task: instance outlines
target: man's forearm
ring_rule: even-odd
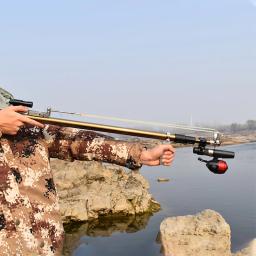
[[[86,142],[77,140],[71,144],[71,151],[74,158],[80,160],[93,160],[111,163],[117,164],[126,167],[130,169],[136,169],[141,167],[140,158],[143,147],[140,144],[114,140],[108,140],[104,138],[96,138],[90,142]]]
[[[141,167],[140,158],[143,147],[138,143],[134,143],[110,139],[110,137],[93,132],[71,128],[60,127],[56,126],[47,126],[44,132],[46,140],[48,144],[49,152],[50,157],[57,158],[70,161],[75,160],[93,160],[100,161],[117,164],[132,169],[136,169]]]

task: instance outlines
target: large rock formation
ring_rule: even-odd
[[[231,256],[230,243],[231,232],[229,226],[220,214],[212,210],[206,210],[196,215],[192,215],[166,218],[161,224],[160,229],[160,238],[164,255],[173,256]]]
[[[234,254],[232,255],[235,256],[256,256],[256,239],[253,240],[253,241],[249,243],[249,244],[246,248],[241,251]]]
[[[84,162],[76,161],[71,163],[59,160],[52,159],[51,164],[60,200],[60,208],[63,219],[63,222],[76,221],[85,221],[107,215],[129,215],[155,211],[160,208],[159,204],[153,200],[152,196],[148,193],[149,186],[148,182],[136,171],[125,171],[124,168],[113,165],[104,164],[97,162]]]
[[[158,241],[162,244],[162,250],[165,256],[238,256],[256,256],[256,238],[243,250],[234,254],[231,253],[231,232],[229,226],[220,214],[212,210],[205,210],[195,215],[191,215],[175,217],[170,217],[166,219],[161,223],[158,237]]]

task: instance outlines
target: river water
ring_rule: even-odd
[[[160,256],[160,246],[156,240],[161,221],[165,218],[171,216],[194,214],[205,209],[212,209],[220,213],[231,226],[232,236],[232,252],[242,249],[249,241],[256,237],[256,143],[245,144],[226,147],[226,149],[236,151],[236,158],[228,161],[229,165],[229,169],[225,175],[215,175],[207,170],[204,164],[198,161],[196,156],[192,154],[192,148],[183,148],[177,150],[175,162],[171,167],[164,167],[160,166],[155,168],[143,167],[141,172],[144,177],[149,180],[150,186],[150,191],[154,197],[161,205],[162,209],[157,213],[152,216],[146,215],[128,218],[112,219],[104,219],[97,222],[84,224],[68,232],[67,236],[66,247],[75,256],[85,255],[92,256],[139,256],[143,255],[152,256]],[[170,178],[170,182],[162,183],[156,182],[158,177]]]

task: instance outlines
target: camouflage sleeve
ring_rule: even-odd
[[[117,164],[126,167],[130,169],[136,169],[141,167],[140,158],[141,153],[143,148],[141,144],[137,143],[128,142],[117,140],[112,139],[111,137],[107,136],[94,132],[82,130],[71,128],[48,125],[44,130],[44,136],[48,147],[49,153],[50,158],[57,158],[70,161],[77,160],[93,160],[100,161]]]

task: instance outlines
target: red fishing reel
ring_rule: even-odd
[[[233,158],[235,157],[235,153],[231,151],[219,150],[215,149],[211,149],[200,146],[198,147],[193,148],[193,153],[200,155],[212,156],[214,158],[208,161],[201,158],[198,158],[199,161],[206,163],[207,168],[212,172],[216,174],[223,174],[228,170],[228,166],[226,162],[223,160],[218,159],[221,158]]]
[[[217,158],[213,158],[213,159],[208,161],[201,158],[198,158],[199,161],[206,163],[207,168],[212,172],[216,174],[223,174],[228,170],[228,166],[226,162],[227,161],[221,160],[220,160]]]

